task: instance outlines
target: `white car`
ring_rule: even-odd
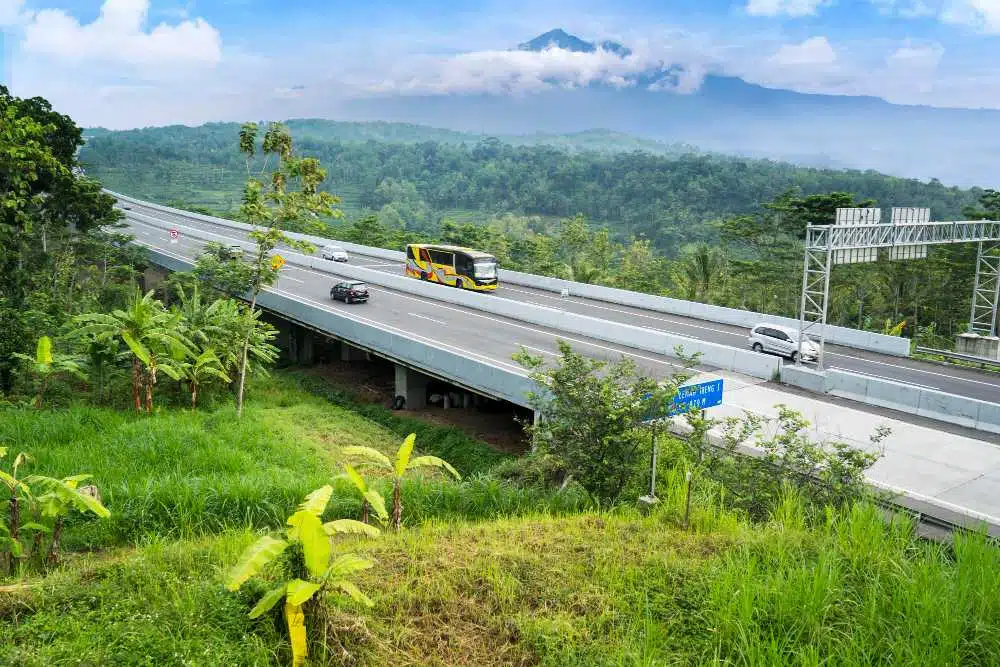
[[[326,245],[321,250],[321,255],[323,259],[341,262],[348,262],[348,256],[344,248],[337,245]]]
[[[751,349],[757,352],[775,353],[788,358],[794,362],[798,357],[805,361],[816,361],[819,354],[819,345],[807,336],[804,337],[800,347],[797,343],[799,336],[799,332],[792,328],[769,324],[758,324],[751,329],[748,342]]]

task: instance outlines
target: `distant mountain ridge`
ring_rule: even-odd
[[[895,105],[876,97],[812,94],[768,88],[733,77],[709,73],[695,90],[671,90],[685,72],[683,63],[663,63],[627,77],[627,86],[600,84],[574,88],[554,80],[549,90],[514,96],[494,93],[393,95],[347,101],[327,113],[345,121],[381,120],[430,126],[483,136],[569,135],[599,128],[663,144],[695,146],[704,151],[792,162],[805,166],[868,169],[907,178],[936,179],[959,186],[1000,187],[1000,124],[1000,111],[951,109]],[[599,46],[626,59],[631,52],[626,45],[608,41],[587,41],[557,28],[519,45],[517,49],[533,51],[556,48],[579,52],[595,52]]]
[[[597,44],[583,40],[566,32],[562,28],[557,28],[528,41],[518,45],[518,49],[537,52],[553,47],[575,52],[592,53],[599,49],[619,55],[624,58],[632,54],[631,49],[613,41],[606,40]]]

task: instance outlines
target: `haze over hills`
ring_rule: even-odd
[[[578,87],[571,81],[548,80],[562,85],[524,94],[391,94],[345,102],[330,114],[345,120],[379,120],[427,125],[465,132],[500,135],[564,134],[602,128],[668,144],[691,144],[704,150],[754,157],[763,157],[822,167],[871,169],[899,176],[924,179],[936,178],[948,184],[991,187],[1000,184],[1000,162],[993,157],[1000,151],[1000,111],[952,109],[895,105],[873,97],[806,94],[762,87],[736,78],[709,74],[702,78],[668,62],[643,71],[621,75],[621,86],[598,82]],[[628,46],[612,42],[593,43],[556,29],[519,45],[520,50],[560,49],[574,53],[608,52],[611,57],[626,59],[633,53]]]
[[[669,144],[607,129],[593,129],[563,134],[537,132],[532,134],[508,135],[494,135],[471,132],[465,132],[409,123],[378,121],[338,121],[319,118],[303,118],[284,121],[298,140],[357,142],[369,141],[410,144],[430,141],[448,144],[472,145],[491,137],[513,146],[528,146],[549,145],[571,152],[592,151],[606,153],[641,151],[657,155],[673,156],[701,152],[695,145]],[[84,129],[85,139],[146,130],[117,131],[99,127]],[[238,127],[236,123],[207,123],[203,127],[235,132]],[[177,125],[158,129],[176,128],[180,131],[188,127]]]

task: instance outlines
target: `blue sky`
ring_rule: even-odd
[[[703,0],[699,2],[620,0],[470,2],[466,0],[369,0],[362,2],[303,0],[0,0],[0,27],[4,31],[3,78],[18,96],[41,94],[83,124],[121,127],[304,115],[335,116],[338,100],[385,94],[531,94],[553,78],[584,84],[596,81],[613,83],[654,63],[682,64],[695,73],[682,92],[694,92],[703,74],[733,75],[761,85],[809,92],[874,95],[895,103],[1000,108],[1000,0]],[[586,39],[616,39],[633,48],[636,57],[624,63],[601,54],[510,54],[503,51],[557,26]]]

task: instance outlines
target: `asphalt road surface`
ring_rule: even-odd
[[[592,357],[610,359],[626,353],[644,370],[660,378],[677,369],[675,359],[561,332],[371,285],[371,301],[346,308],[363,309],[365,317],[449,343],[506,366],[517,366],[509,357],[522,345],[534,354],[555,355],[555,339],[562,338]],[[891,356],[828,344],[825,355],[827,368],[834,368],[993,402],[1000,402],[1000,374]],[[746,349],[748,332],[744,328],[578,297],[564,298],[551,292],[517,285],[501,285],[494,293],[483,298],[501,298],[559,308],[584,315],[668,332],[710,342]],[[136,213],[219,235],[220,243],[227,239],[246,240],[245,233],[176,213],[168,213],[129,202],[131,211],[124,211],[139,241],[192,259],[203,250],[204,240],[182,237],[177,244],[170,244],[166,230],[127,216]],[[329,275],[286,264],[278,288],[334,308],[346,307],[329,299],[329,289],[333,282]],[[400,276],[403,264],[352,252],[350,263]]]

